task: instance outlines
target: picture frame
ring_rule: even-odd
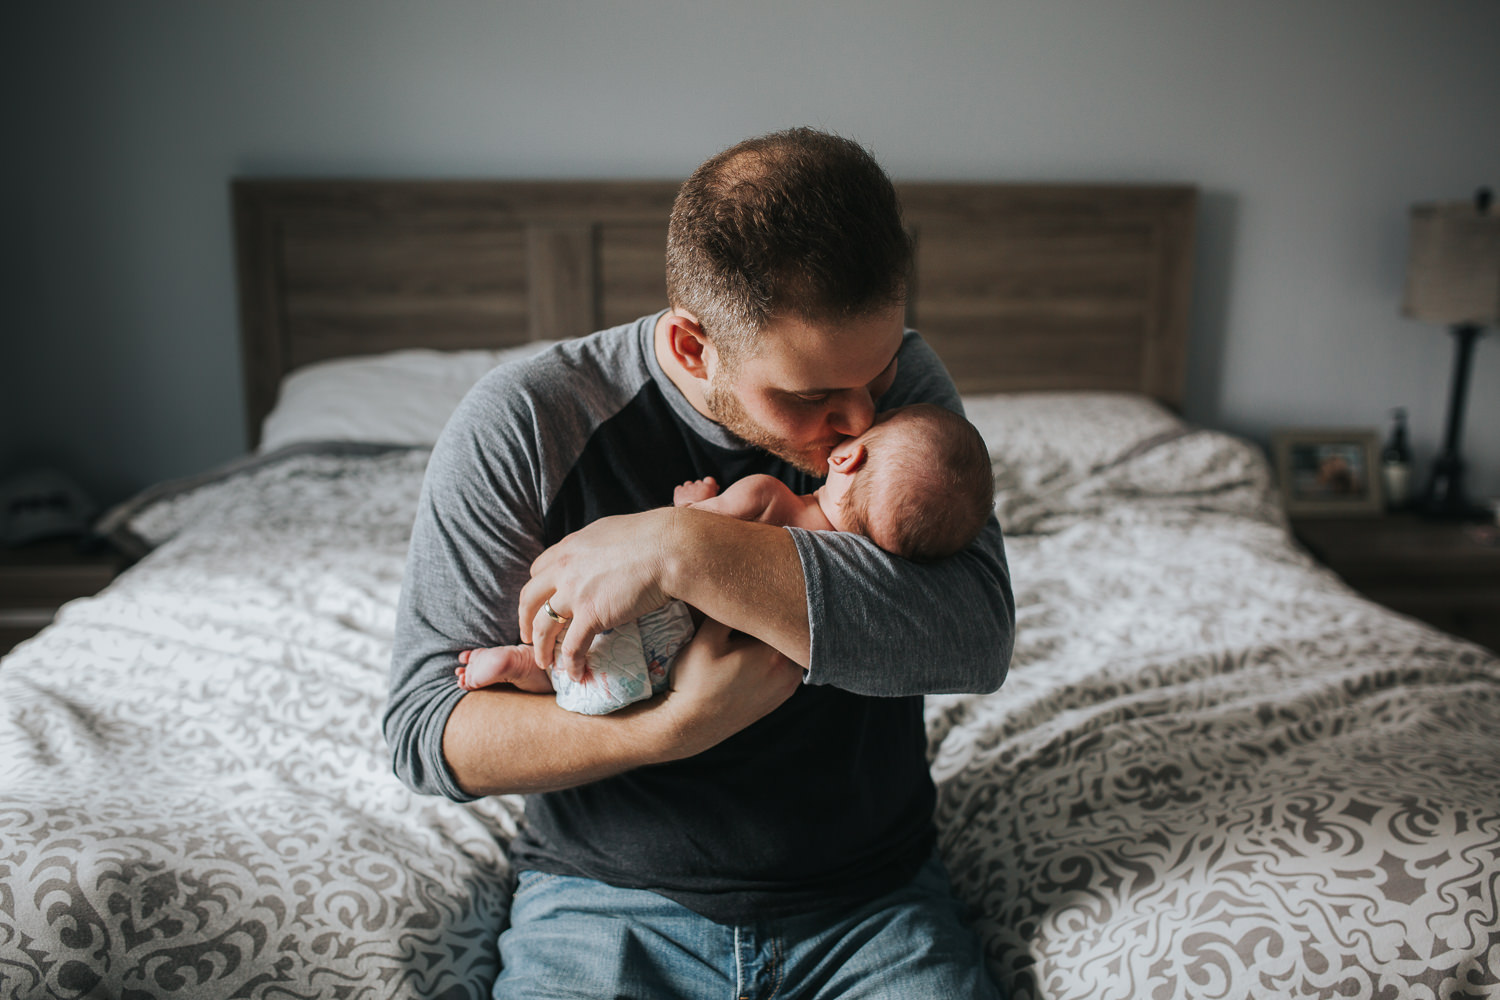
[[[1285,511],[1290,516],[1376,516],[1383,512],[1384,506],[1379,457],[1379,433],[1370,429],[1287,428],[1273,432],[1271,440],[1274,464]]]

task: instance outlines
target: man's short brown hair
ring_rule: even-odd
[[[864,316],[904,302],[913,253],[893,185],[872,155],[855,141],[808,128],[797,128],[745,140],[704,162],[681,187],[670,218],[666,270],[669,302],[693,314],[721,352],[748,345],[771,318],[785,315],[815,322],[840,322]]]
[[[994,508],[994,480],[988,449],[977,429],[960,415],[934,404],[915,404],[899,408],[862,437],[866,452],[865,463],[844,499],[853,527],[888,551],[916,561],[936,561],[956,554],[976,539]]]

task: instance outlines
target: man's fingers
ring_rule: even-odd
[[[566,670],[569,677],[576,682],[582,682],[587,672],[586,654],[596,633],[591,629],[574,623],[562,635],[557,648],[557,658],[560,665]]]
[[[551,590],[542,591],[546,585],[540,582],[537,577],[532,577],[523,585],[518,602],[518,623],[521,642],[526,643],[534,642],[533,624],[540,611],[541,606],[550,594]]]
[[[552,615],[547,613],[547,605],[544,601],[537,609],[530,623],[533,640],[533,647],[536,663],[544,669],[549,669],[554,661],[556,644],[568,629],[568,625],[555,619]]]

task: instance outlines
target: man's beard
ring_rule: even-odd
[[[770,453],[808,474],[818,477],[827,476],[829,445],[794,448],[787,442],[775,436],[751,418],[733,389],[723,384],[729,380],[722,377],[710,380],[704,391],[705,404],[714,420],[727,430],[747,443]]]

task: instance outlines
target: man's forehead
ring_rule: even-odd
[[[776,321],[763,328],[755,356],[768,376],[774,376],[778,382],[797,383],[783,387],[805,392],[825,391],[861,386],[876,379],[893,363],[902,343],[904,327],[900,310],[888,314],[863,318],[846,323],[820,324],[800,320]]]

